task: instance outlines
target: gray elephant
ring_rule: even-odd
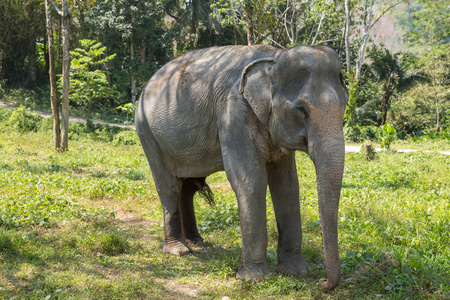
[[[190,254],[189,243],[201,243],[202,239],[197,229],[192,197],[200,189],[206,188],[205,177],[215,172],[224,170],[237,198],[242,238],[242,265],[236,277],[245,280],[258,280],[269,274],[266,256],[267,243],[266,214],[266,190],[269,185],[275,212],[278,231],[278,263],[275,271],[290,275],[303,275],[310,270],[301,253],[302,238],[299,202],[299,188],[295,160],[295,150],[307,152],[314,163],[316,171],[322,242],[328,279],[321,279],[319,284],[326,289],[333,289],[339,284],[341,274],[338,247],[338,207],[343,174],[345,150],[343,135],[343,118],[348,96],[340,71],[340,61],[336,53],[329,48],[300,46],[286,50],[260,45],[218,47],[191,51],[166,64],[150,79],[142,93],[136,112],[136,129],[152,172],[164,213],[164,253],[183,255]]]

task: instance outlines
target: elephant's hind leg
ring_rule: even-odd
[[[165,239],[164,241],[163,252],[167,254],[172,254],[182,256],[192,253],[192,250],[187,246],[183,231],[182,220],[182,212],[180,209],[180,205],[182,193],[182,181],[178,178],[174,178],[173,182],[168,189],[165,185],[166,190],[160,192],[160,196],[164,214],[164,229]]]
[[[163,153],[156,142],[149,129],[145,135],[140,134],[140,138],[153,175],[155,186],[158,192],[163,210],[164,222],[164,241],[163,252],[167,254],[172,254],[180,256],[189,255],[192,251],[187,245],[185,239],[182,226],[180,206],[182,195],[182,189],[183,183],[181,179],[177,177],[171,172],[171,168],[166,165]]]
[[[197,244],[199,245],[203,243],[203,239],[198,231],[195,215],[194,207],[193,202],[194,194],[201,189],[205,182],[205,178],[187,178],[183,180],[180,205],[181,218],[183,231],[186,243],[189,244]]]

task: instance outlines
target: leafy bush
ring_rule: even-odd
[[[113,141],[115,135],[123,130],[122,128],[99,124],[94,124],[89,128],[86,123],[76,122],[70,122],[69,125],[69,139],[74,140],[78,140],[81,138],[89,138],[95,141],[109,142]]]
[[[43,118],[41,125],[39,129],[40,132],[52,132],[53,130],[53,121],[52,117],[48,118]]]
[[[40,194],[36,195],[17,196],[13,197],[0,199],[0,227],[14,228],[14,227],[34,225],[41,226],[52,226],[55,222],[55,218],[64,218],[72,215],[72,211],[76,209],[78,205],[77,203],[63,198],[59,196],[55,196],[48,194]]]
[[[215,230],[222,230],[229,227],[237,226],[239,223],[239,217],[237,204],[221,203],[214,206],[207,210],[200,210],[200,219],[203,219],[198,229],[202,232],[209,232]]]
[[[22,105],[13,112],[9,118],[8,122],[10,126],[14,128],[21,133],[30,132],[36,132],[39,128],[42,121],[42,117],[39,114],[31,112],[31,110],[26,108]]]
[[[4,108],[0,108],[0,123],[6,123],[10,117],[12,113],[12,110],[10,109]]]
[[[356,125],[352,127],[348,125],[344,125],[344,135],[345,139],[351,142],[360,142],[364,140],[374,140],[376,137],[376,133],[377,129],[376,126],[362,126]]]
[[[412,132],[416,133],[436,126],[437,113],[436,108],[436,96],[440,99],[438,102],[439,108],[440,126],[445,128],[445,124],[450,124],[450,118],[448,112],[450,109],[450,90],[445,87],[434,87],[428,84],[419,84],[419,85],[407,91],[399,101],[393,101],[392,108],[393,116],[391,121],[396,128],[411,134]]]
[[[135,104],[131,103],[127,103],[116,108],[119,110],[126,113],[127,117],[127,124],[129,123],[133,123],[134,119],[135,112],[137,105],[137,101]]]
[[[376,133],[376,136],[381,147],[386,150],[390,148],[390,144],[395,140],[396,136],[396,131],[394,127],[390,125],[386,124],[382,125],[384,126],[379,127],[379,128]]]
[[[133,130],[124,130],[114,135],[113,143],[116,145],[133,145],[138,144],[139,140],[137,135],[135,131]]]

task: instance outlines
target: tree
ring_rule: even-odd
[[[62,94],[61,135],[61,145],[60,150],[64,152],[68,150],[68,137],[69,115],[69,100],[70,78],[70,55],[69,51],[70,47],[70,40],[69,36],[70,24],[70,12],[74,9],[78,7],[74,6],[69,8],[68,0],[61,0],[61,10],[53,0],[51,1],[59,15],[61,16],[61,29],[63,36],[63,50],[62,73],[63,83]]]
[[[50,0],[58,14],[61,16],[61,29],[63,38],[62,41],[63,46],[62,73],[63,82],[62,89],[62,98],[61,121],[61,144],[60,151],[64,152],[68,150],[68,137],[69,115],[69,102],[70,80],[70,38],[69,34],[70,28],[70,13],[75,9],[79,8],[76,2],[72,7],[69,7],[68,0],[61,0],[61,10],[57,5],[54,0]],[[83,3],[89,6],[93,0],[88,0]]]
[[[402,26],[406,31],[406,38],[410,45],[411,46],[419,50],[423,47],[428,50],[435,44],[445,44],[449,42],[450,34],[450,7],[447,0],[417,0],[408,5],[406,13],[397,13],[397,18]]]
[[[393,55],[386,49],[381,49],[375,46],[374,46],[368,51],[368,55],[371,61],[370,67],[370,71],[377,81],[382,82],[384,94],[383,93],[381,108],[382,106],[382,116],[381,125],[383,126],[386,122],[387,112],[390,105],[390,101],[395,89],[400,83],[403,77],[403,72],[401,68],[400,63],[399,52]]]
[[[427,55],[419,61],[420,71],[425,74],[431,86],[430,89],[430,96],[433,98],[435,107],[436,115],[435,113],[436,119],[435,128],[438,132],[441,127],[440,116],[441,112],[440,107],[440,103],[443,103],[446,99],[448,102],[448,93],[444,92],[450,90],[450,48],[448,44],[437,46],[430,51],[428,55]]]
[[[383,9],[376,19],[372,23],[373,13],[374,0],[365,0],[363,12],[363,21],[362,19],[363,32],[361,38],[361,42],[358,53],[358,57],[356,61],[355,74],[355,80],[358,81],[361,75],[361,71],[365,55],[367,44],[369,37],[370,33],[370,29],[388,12],[401,3],[408,1],[406,0],[398,0],[394,2],[388,2],[387,4],[381,3],[380,6]]]
[[[140,88],[159,67],[159,62],[166,62],[169,58],[167,54],[172,46],[172,37],[164,26],[164,18],[163,3],[155,0],[149,1],[125,0],[106,0],[97,3],[87,12],[85,21],[90,30],[90,35],[105,45],[109,49],[113,49],[117,56],[115,60],[109,63],[108,67],[114,71],[111,76],[117,86],[117,90],[127,91],[123,98],[128,98],[127,102],[135,102]]]
[[[55,59],[54,54],[54,45],[53,24],[52,20],[50,4],[49,0],[45,0],[46,25],[47,29],[48,53],[48,67],[49,71],[50,91],[50,99],[52,112],[53,124],[53,132],[54,146],[56,151],[59,151],[61,144],[61,133],[59,112],[57,96],[56,81]]]
[[[79,40],[81,47],[77,48],[70,52],[72,58],[70,72],[70,97],[72,101],[82,106],[85,110],[88,128],[91,124],[91,114],[93,104],[104,99],[114,97],[116,93],[114,89],[108,87],[108,82],[106,77],[106,73],[103,69],[106,64],[115,58],[116,54],[105,56],[106,48],[100,43],[87,39]]]
[[[259,44],[272,34],[281,23],[281,15],[277,15],[277,9],[285,4],[285,0],[238,0],[234,1],[222,0],[215,0],[212,5],[213,8],[216,12],[212,15],[222,21],[222,24],[227,24],[245,26],[247,34],[247,41],[248,45]]]
[[[0,3],[0,78],[7,78],[10,85],[14,86],[21,85],[29,88],[35,85],[37,78],[36,51],[36,43],[37,39],[45,25],[45,20],[43,15],[44,11],[40,6],[40,0],[34,0],[23,1],[17,0],[2,0]]]

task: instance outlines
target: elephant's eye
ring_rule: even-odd
[[[297,106],[297,111],[300,118],[305,119],[308,117],[308,112],[304,106]]]

